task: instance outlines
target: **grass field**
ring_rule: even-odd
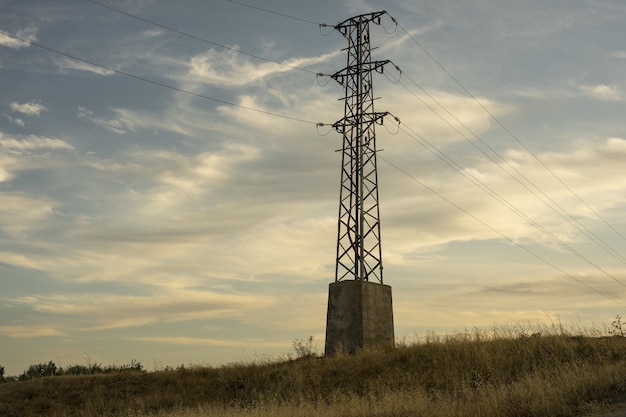
[[[620,394],[626,393],[626,338],[617,336],[573,335],[565,331],[543,332],[541,336],[529,337],[514,331],[498,330],[486,333],[478,331],[450,336],[431,335],[421,342],[403,344],[392,349],[328,358],[307,357],[234,364],[217,367],[184,367],[153,372],[131,371],[95,375],[43,377],[24,381],[0,384],[0,416],[14,417],[44,416],[154,416],[179,417],[215,416],[326,416],[360,416],[385,417],[408,416],[542,416],[577,416],[605,405]]]

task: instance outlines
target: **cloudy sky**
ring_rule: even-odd
[[[32,364],[51,360],[62,366],[87,363],[122,364],[136,358],[149,369],[182,364],[215,364],[289,353],[293,340],[313,335],[323,348],[328,283],[334,280],[341,136],[324,125],[343,118],[342,87],[325,76],[344,67],[346,41],[332,26],[354,15],[386,9],[399,25],[388,16],[372,28],[373,58],[393,60],[375,80],[376,111],[390,111],[402,121],[399,128],[391,117],[378,129],[380,198],[385,282],[393,287],[396,336],[411,338],[430,330],[441,332],[499,325],[562,322],[601,327],[626,310],[626,177],[623,173],[626,159],[626,4],[620,0],[564,0],[326,1],[259,0],[248,3],[277,13],[270,13],[225,0],[102,0],[100,5],[88,0],[0,0],[0,239],[0,365],[16,375]]]

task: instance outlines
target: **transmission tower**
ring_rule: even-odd
[[[344,117],[332,125],[343,136],[339,214],[335,277],[335,282],[330,284],[326,336],[326,355],[332,355],[339,351],[355,352],[361,349],[394,343],[393,320],[390,286],[383,285],[383,272],[380,221],[375,126],[383,124],[383,119],[388,113],[375,112],[372,77],[374,72],[382,73],[385,65],[391,61],[371,61],[370,23],[380,24],[380,19],[386,12],[382,11],[355,16],[334,26],[348,40],[346,67],[330,76],[344,87]]]
[[[335,282],[350,279],[368,281],[375,280],[383,284],[382,248],[380,232],[378,180],[377,170],[375,125],[382,122],[383,117],[389,113],[374,112],[372,72],[377,71],[382,72],[384,67],[389,61],[371,61],[371,53],[369,23],[373,21],[379,23],[384,11],[350,18],[334,27],[348,40],[347,57],[347,66],[331,76],[344,87],[344,117],[332,126],[343,135],[341,182]]]

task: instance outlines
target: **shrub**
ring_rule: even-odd
[[[50,376],[55,376],[60,375],[62,370],[57,367],[54,362],[50,361],[47,364],[43,363],[32,365],[21,375],[20,374],[19,380],[22,381],[30,380],[30,379],[43,377]]]
[[[626,335],[623,326],[620,315],[616,315],[615,320],[611,323],[612,329],[613,330],[609,330],[609,334],[616,336],[620,336],[623,337]]]
[[[297,358],[310,358],[316,356],[314,340],[313,336],[309,336],[308,339],[304,340],[299,339],[295,339],[293,343],[293,347],[296,354]]]

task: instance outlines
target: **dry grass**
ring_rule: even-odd
[[[358,355],[238,364],[214,368],[198,367],[148,373],[126,373],[115,375],[53,377],[0,385],[0,415],[5,416],[150,416],[185,417],[208,416],[330,416],[371,416],[379,417],[414,416],[575,416],[626,391],[626,337],[573,336],[563,333],[538,337],[520,337],[517,333],[500,330],[491,333],[477,332],[445,337],[430,336],[425,342],[408,344],[384,351],[363,352]]]

